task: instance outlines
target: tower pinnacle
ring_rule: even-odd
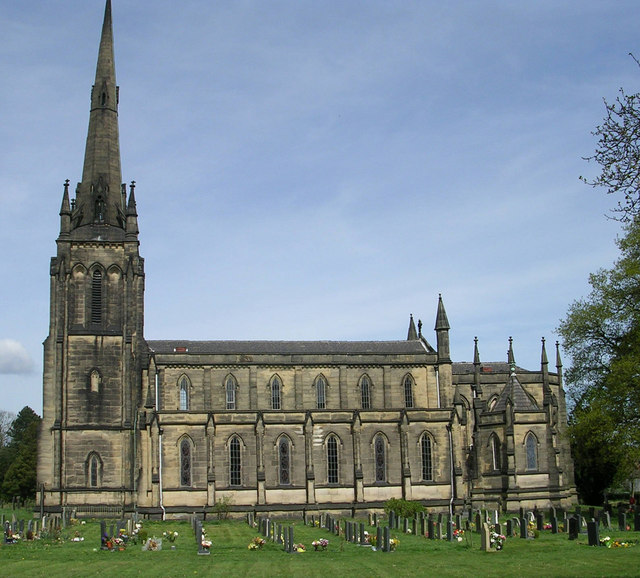
[[[111,0],[107,0],[98,55],[95,80],[91,93],[90,114],[82,179],[76,190],[76,204],[72,219],[72,229],[87,225],[106,225],[125,229],[125,213],[121,193],[121,172],[118,121],[118,89],[116,82],[111,7]]]

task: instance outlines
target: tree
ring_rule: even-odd
[[[25,498],[32,497],[36,491],[37,445],[37,438],[38,430],[41,419],[30,407],[26,406],[18,414],[12,422],[8,430],[9,443],[0,449],[0,493],[7,498],[18,496]]]
[[[576,469],[576,483],[582,496],[595,503],[609,485],[625,481],[640,461],[640,216],[628,222],[624,227],[625,235],[617,240],[621,255],[612,268],[600,270],[590,276],[591,291],[588,297],[574,302],[558,329],[566,349],[573,361],[566,375],[567,390],[574,406],[569,426]]]
[[[619,95],[613,103],[608,103],[605,99],[606,114],[603,124],[597,127],[593,134],[599,138],[597,147],[594,155],[585,159],[589,161],[594,161],[600,165],[602,173],[593,180],[579,177],[586,183],[594,187],[604,187],[608,194],[622,195],[622,199],[618,200],[616,208],[612,210],[615,219],[628,223],[640,214],[640,93],[628,94],[620,88]],[[640,62],[631,55],[639,66]]]

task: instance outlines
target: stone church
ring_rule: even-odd
[[[391,341],[215,341],[148,340],[144,337],[144,261],[141,257],[134,182],[122,185],[118,128],[119,93],[115,74],[111,3],[107,0],[94,85],[91,90],[89,122],[82,178],[72,194],[68,179],[63,190],[56,255],[50,265],[50,330],[44,344],[43,419],[39,439],[38,498],[41,511],[116,509],[157,517],[212,511],[221,503],[235,511],[279,512],[313,510],[348,512],[381,508],[390,497],[418,500],[431,509],[442,511],[465,504],[511,510],[521,507],[567,506],[576,500],[572,463],[566,433],[567,418],[560,357],[556,346],[555,372],[550,371],[543,339],[540,368],[533,372],[517,367],[511,339],[506,362],[482,363],[475,343],[473,363],[456,363],[450,359],[449,324],[442,297],[434,305],[434,346],[422,333],[422,323],[409,319],[406,339]]]

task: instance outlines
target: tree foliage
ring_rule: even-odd
[[[7,443],[0,447],[0,494],[5,498],[10,499],[16,496],[23,498],[30,498],[34,496],[36,491],[37,445],[37,436],[41,418],[28,406],[20,411],[11,422],[6,434]]]
[[[600,165],[601,173],[593,180],[581,177],[584,182],[594,187],[604,187],[607,193],[619,196],[616,207],[612,210],[615,219],[627,223],[640,213],[640,93],[628,94],[620,88],[619,95],[613,103],[609,103],[605,100],[606,114],[604,122],[592,133],[599,138],[595,154],[585,159],[589,161],[594,161]],[[640,64],[632,55],[636,63]]]
[[[611,483],[624,481],[640,463],[640,217],[625,224],[625,235],[617,241],[621,255],[612,268],[600,270],[590,276],[591,293],[587,297],[574,302],[558,329],[567,351],[572,359],[572,365],[566,375],[567,390],[574,406],[570,422],[570,431],[576,470],[576,483],[583,497],[589,496],[592,503]]]

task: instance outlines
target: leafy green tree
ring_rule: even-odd
[[[567,390],[574,406],[570,421],[570,432],[576,469],[576,484],[581,495],[593,504],[599,502],[605,489],[613,483],[620,483],[629,477],[640,461],[640,218],[629,221],[625,226],[625,235],[617,241],[621,255],[612,268],[600,270],[590,276],[591,293],[587,297],[574,302],[558,329],[566,349],[573,362],[566,375]]]
[[[35,493],[36,489],[37,447],[37,438],[38,430],[41,419],[30,407],[26,406],[18,414],[13,421],[8,431],[9,442],[6,446],[0,449],[0,493],[6,498],[17,496],[24,498],[32,497]]]

